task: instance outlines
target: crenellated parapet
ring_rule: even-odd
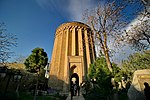
[[[80,27],[89,29],[91,28],[87,25],[83,23],[79,22],[67,22],[69,23],[65,23],[61,25],[56,29],[57,31],[55,32],[59,31],[70,28],[70,27],[75,28],[75,27],[82,28]]]
[[[67,22],[69,23],[65,23],[61,25],[57,28],[55,36],[60,35],[58,34],[64,33],[62,32],[67,30],[68,30],[68,29],[72,31],[74,29],[79,30],[79,29],[91,31],[91,28],[87,25],[83,23],[79,22]]]

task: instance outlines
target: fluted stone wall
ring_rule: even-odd
[[[51,61],[50,72],[49,86],[63,91],[68,91],[69,89],[70,79],[72,74],[75,73],[78,75],[79,79],[79,84],[83,82],[82,81],[86,79],[89,66],[95,59],[95,50],[93,40],[93,36],[90,27],[80,22],[68,22],[70,23],[65,23],[59,26],[56,31],[55,37],[54,44]]]

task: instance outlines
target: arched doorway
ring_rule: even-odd
[[[70,86],[73,84],[75,84],[79,86],[79,77],[77,73],[73,73],[70,78]]]

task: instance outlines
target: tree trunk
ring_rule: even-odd
[[[102,41],[100,45],[103,51],[106,61],[108,68],[110,71],[111,73],[112,71],[112,67],[109,57],[108,49],[109,48],[105,47],[107,45],[104,46],[102,43]]]
[[[111,73],[112,71],[112,66],[110,61],[108,52],[105,52],[105,56],[107,65],[108,65],[108,69],[109,69]]]
[[[104,40],[103,42],[101,38],[100,44],[101,42],[101,47],[103,50],[105,57],[108,68],[110,71],[111,73],[112,71],[112,67],[109,57],[109,52],[108,54],[109,51],[107,45],[107,36],[106,32],[102,33],[104,34]]]
[[[38,68],[37,77],[37,81],[35,89],[34,100],[36,100],[37,91],[39,82],[39,80],[40,68]]]
[[[35,90],[34,96],[34,100],[36,100],[37,91],[39,82],[39,75],[38,73],[37,80]]]
[[[107,47],[103,47],[102,49],[105,56],[106,61],[108,68],[110,71],[111,73],[112,71],[112,67],[109,56],[108,49]]]

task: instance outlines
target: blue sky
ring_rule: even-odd
[[[54,36],[56,28],[63,23],[70,21],[81,21],[82,13],[83,13],[85,9],[89,9],[92,8],[97,5],[97,0],[0,0],[0,22],[4,22],[6,24],[7,32],[10,33],[17,35],[18,41],[17,39],[18,45],[18,46],[14,48],[12,48],[15,53],[16,56],[23,55],[21,56],[26,56],[30,55],[32,50],[36,47],[40,47],[44,49],[47,53],[50,61],[51,57],[52,51],[53,48]],[[127,11],[130,12],[134,9],[132,8],[128,8]]]
[[[1,0],[0,3],[0,21],[5,23],[6,24],[7,32],[9,33],[16,34],[18,38],[17,43],[18,41],[18,46],[14,48],[13,48],[16,55],[19,55],[28,56],[35,47],[39,47],[44,48],[44,49],[48,54],[49,59],[50,59],[52,51],[53,46],[53,42],[55,30],[60,24],[68,21],[68,20],[60,16],[60,14],[54,11],[50,12],[49,10],[41,8],[41,7],[36,0]]]

